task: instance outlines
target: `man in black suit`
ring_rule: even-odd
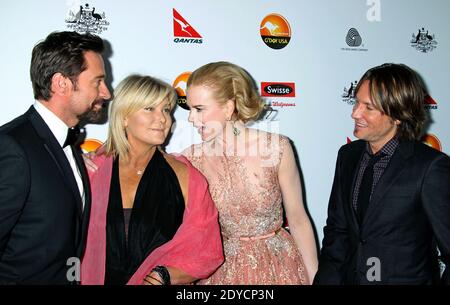
[[[424,109],[425,91],[419,76],[406,65],[385,64],[371,69],[364,74],[356,88],[356,103],[351,114],[355,122],[354,134],[359,140],[345,145],[339,150],[328,210],[328,217],[324,232],[323,246],[320,254],[319,267],[314,284],[419,284],[450,283],[449,265],[450,245],[450,157],[418,141],[426,120],[426,114]],[[438,266],[437,246],[440,250],[443,263],[447,266],[441,277]]]
[[[72,141],[78,138],[67,131],[76,131],[79,120],[85,116],[92,117],[101,110],[103,103],[111,97],[105,82],[104,62],[101,53],[105,47],[101,38],[89,34],[83,35],[73,32],[54,32],[33,48],[30,74],[36,101],[25,114],[0,127],[0,284],[67,284],[76,279],[76,272],[69,274],[72,267],[76,267],[76,260],[82,257],[85,245],[90,209],[90,188],[86,170],[79,150]]]

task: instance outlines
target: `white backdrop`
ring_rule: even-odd
[[[268,97],[267,102],[273,105],[290,104],[284,107],[276,106],[277,116],[261,122],[257,126],[287,135],[293,141],[298,154],[303,175],[307,206],[321,241],[337,151],[348,140],[352,140],[351,99],[343,97],[349,88],[368,68],[386,62],[405,63],[419,72],[427,84],[431,96],[436,104],[428,105],[433,121],[428,132],[438,138],[444,152],[450,151],[450,132],[448,127],[450,91],[449,81],[450,63],[450,0],[326,0],[318,1],[296,0],[238,0],[218,1],[196,0],[130,0],[126,1],[100,0],[73,1],[55,0],[18,0],[0,2],[0,88],[2,95],[0,124],[4,124],[25,111],[34,101],[28,73],[32,47],[52,31],[71,30],[70,26],[83,25],[76,15],[81,5],[85,11],[85,21],[94,22],[91,10],[94,6],[99,23],[93,23],[90,29],[95,32],[95,24],[102,29],[100,36],[110,43],[113,54],[107,59],[111,74],[109,78],[112,88],[129,73],[141,73],[158,77],[172,84],[181,73],[191,71],[208,62],[222,60],[231,61],[244,67],[253,77],[259,86],[263,82],[295,83],[295,97]],[[281,15],[290,25],[290,35],[272,33],[275,38],[290,39],[285,48],[273,49],[264,43],[260,30],[262,19],[271,14]],[[179,107],[175,113],[177,124],[167,152],[178,152],[192,143],[200,142],[197,133],[187,122],[187,111]],[[175,43],[173,8],[200,34],[202,43]],[[106,125],[87,125],[87,137],[105,141]],[[414,44],[419,30],[424,35]]]

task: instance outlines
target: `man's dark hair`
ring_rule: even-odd
[[[81,34],[74,32],[64,31],[66,32],[54,32],[47,36],[45,40],[38,43],[33,49],[30,69],[30,73],[35,99],[49,100],[52,96],[51,85],[51,81],[54,74],[58,72],[71,80],[76,90],[78,75],[87,68],[85,61],[84,52],[91,51],[98,53],[102,53],[104,49],[103,41],[100,37],[90,34]]]
[[[419,75],[409,67],[403,64],[394,64],[388,63],[370,69],[363,75],[354,92],[357,93],[365,80],[369,81],[370,96],[376,108],[393,119],[401,122],[397,131],[398,138],[411,140],[420,138],[427,119],[427,115],[424,107],[425,105],[426,89]]]

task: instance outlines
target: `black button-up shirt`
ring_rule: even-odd
[[[375,187],[388,165],[391,158],[398,146],[399,142],[398,138],[394,137],[384,145],[380,151],[376,154],[385,154],[374,165],[374,171],[373,182],[371,192],[371,197]],[[369,160],[373,154],[372,153],[369,143],[366,144],[366,149],[362,158],[359,168],[356,180],[353,195],[353,207],[356,212],[357,209],[357,204],[360,187],[363,175],[369,161]]]

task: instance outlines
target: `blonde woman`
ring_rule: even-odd
[[[259,117],[263,109],[263,104],[251,78],[241,67],[227,62],[215,62],[203,66],[192,73],[187,84],[187,103],[190,108],[189,119],[198,130],[204,143],[191,146],[182,153],[204,174],[208,181],[212,197],[218,209],[225,255],[225,262],[212,276],[199,283],[204,284],[310,284],[317,269],[316,245],[310,221],[304,209],[300,179],[291,145],[286,137],[246,127],[245,123],[255,120]],[[283,227],[283,206],[290,226],[290,234]]]
[[[115,97],[110,107],[109,118],[110,122],[107,141],[93,159],[97,169],[90,172],[92,195],[92,209],[88,232],[86,252],[82,264],[81,276],[82,284],[150,284],[154,285],[185,284],[209,276],[223,261],[222,249],[216,209],[209,194],[205,178],[182,156],[178,157],[167,154],[160,149],[160,145],[164,143],[172,125],[171,112],[175,104],[176,93],[171,86],[157,79],[148,76],[132,75],[123,80],[118,86],[115,92]]]

